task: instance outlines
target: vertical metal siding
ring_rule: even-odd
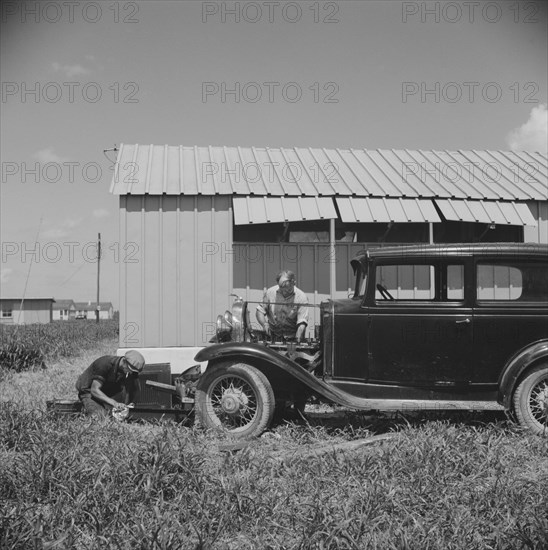
[[[120,329],[119,342],[121,347],[144,346],[143,333],[143,307],[144,281],[143,272],[144,253],[142,220],[143,216],[142,212],[144,197],[140,196],[120,196],[120,246],[118,259],[120,267]]]
[[[527,204],[531,211],[531,212],[537,223],[535,227],[529,226],[524,226],[524,241],[542,244],[548,244],[548,203],[538,201],[536,202],[528,202]]]
[[[199,196],[197,200],[197,224],[195,264],[197,309],[195,318],[197,322],[195,328],[195,342],[207,342],[207,335],[211,322],[214,321],[217,313],[214,308],[215,301],[212,297],[216,291],[215,266],[222,249],[223,242],[217,239],[215,232],[215,225],[214,197],[207,197]],[[210,249],[212,253],[204,257],[202,243],[208,243],[211,248],[218,245],[219,249]]]
[[[178,308],[180,289],[179,281],[180,257],[178,242],[178,197],[163,196],[160,207],[161,224],[158,239],[158,247],[162,255],[162,259],[159,265],[159,295],[158,299],[162,306],[159,319],[159,346],[169,345],[165,342],[177,342],[179,331],[179,316],[173,316],[173,310]],[[165,307],[169,303],[173,303],[173,307]]]
[[[332,260],[329,243],[234,243],[234,292],[248,301],[261,301],[265,289],[275,285],[275,275],[282,269],[289,269],[295,272],[297,279],[297,286],[307,294],[310,304],[318,305],[330,297],[330,289],[329,280]],[[354,290],[354,275],[349,262],[358,251],[363,249],[364,245],[359,243],[336,243],[336,271],[337,287],[334,298],[347,298],[349,289]],[[312,333],[314,325],[320,323],[319,309],[314,307],[309,309],[309,333]],[[251,323],[257,328],[255,317],[256,304],[252,304],[250,308]]]
[[[210,337],[216,316],[230,305],[229,295],[232,291],[232,213],[229,197],[146,196],[138,197],[121,196],[121,238],[123,243],[135,243],[139,253],[136,261],[125,261],[121,250],[120,305],[120,347],[204,346]]]
[[[143,294],[143,303],[145,315],[143,319],[144,345],[148,346],[161,345],[160,321],[162,284],[160,276],[160,271],[163,260],[162,253],[164,242],[160,242],[161,228],[160,196],[146,196],[144,202],[143,226],[144,232],[143,237],[145,257],[143,263],[144,277]]]

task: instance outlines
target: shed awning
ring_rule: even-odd
[[[435,202],[440,209],[444,217],[450,221],[475,222],[505,225],[517,225],[536,226],[537,224],[530,210],[526,204],[520,203],[496,201],[479,201],[453,200],[449,199],[445,200],[436,199]]]
[[[363,223],[378,222],[442,222],[431,200],[392,198],[375,198],[337,197],[336,199],[342,221],[346,223],[352,223],[359,222]]]
[[[337,219],[337,214],[332,199],[328,197],[234,197],[233,202],[235,225],[257,224],[325,219]]]

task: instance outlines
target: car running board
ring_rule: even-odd
[[[494,411],[505,411],[504,406],[494,401],[457,401],[453,400],[449,401],[437,400],[382,399],[352,398],[352,404],[344,403],[344,406],[361,410],[400,411],[432,410],[436,411],[443,410]]]

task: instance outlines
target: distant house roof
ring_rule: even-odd
[[[50,297],[25,297],[24,299],[21,297],[0,297],[0,300],[5,301],[14,301],[18,302],[25,301],[23,302],[32,301],[41,301],[48,300],[54,302],[55,302],[55,299]]]
[[[502,201],[548,200],[548,157],[547,153],[474,150],[445,151],[423,150],[376,150],[354,149],[232,147],[193,147],[158,145],[132,145],[122,144],[119,150],[110,191],[118,195],[214,195],[296,197],[352,197]]]
[[[61,310],[73,308],[75,307],[75,302],[71,299],[58,299],[60,300],[56,300],[53,309],[57,310]]]
[[[75,309],[81,311],[95,311],[96,307],[96,302],[74,302]],[[99,302],[100,310],[107,310],[113,307],[111,302]]]

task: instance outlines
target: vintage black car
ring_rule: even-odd
[[[364,250],[351,261],[356,278],[354,295],[348,299],[330,300],[320,305],[320,324],[315,337],[299,342],[269,340],[250,323],[256,306],[237,298],[232,310],[217,320],[217,343],[200,350],[195,359],[209,364],[196,386],[196,412],[198,420],[207,427],[225,431],[237,437],[256,436],[269,427],[277,405],[291,400],[301,405],[308,396],[314,395],[320,399],[354,409],[383,411],[404,410],[513,410],[519,423],[537,434],[548,433],[548,245],[496,243],[487,244],[415,245]]]

